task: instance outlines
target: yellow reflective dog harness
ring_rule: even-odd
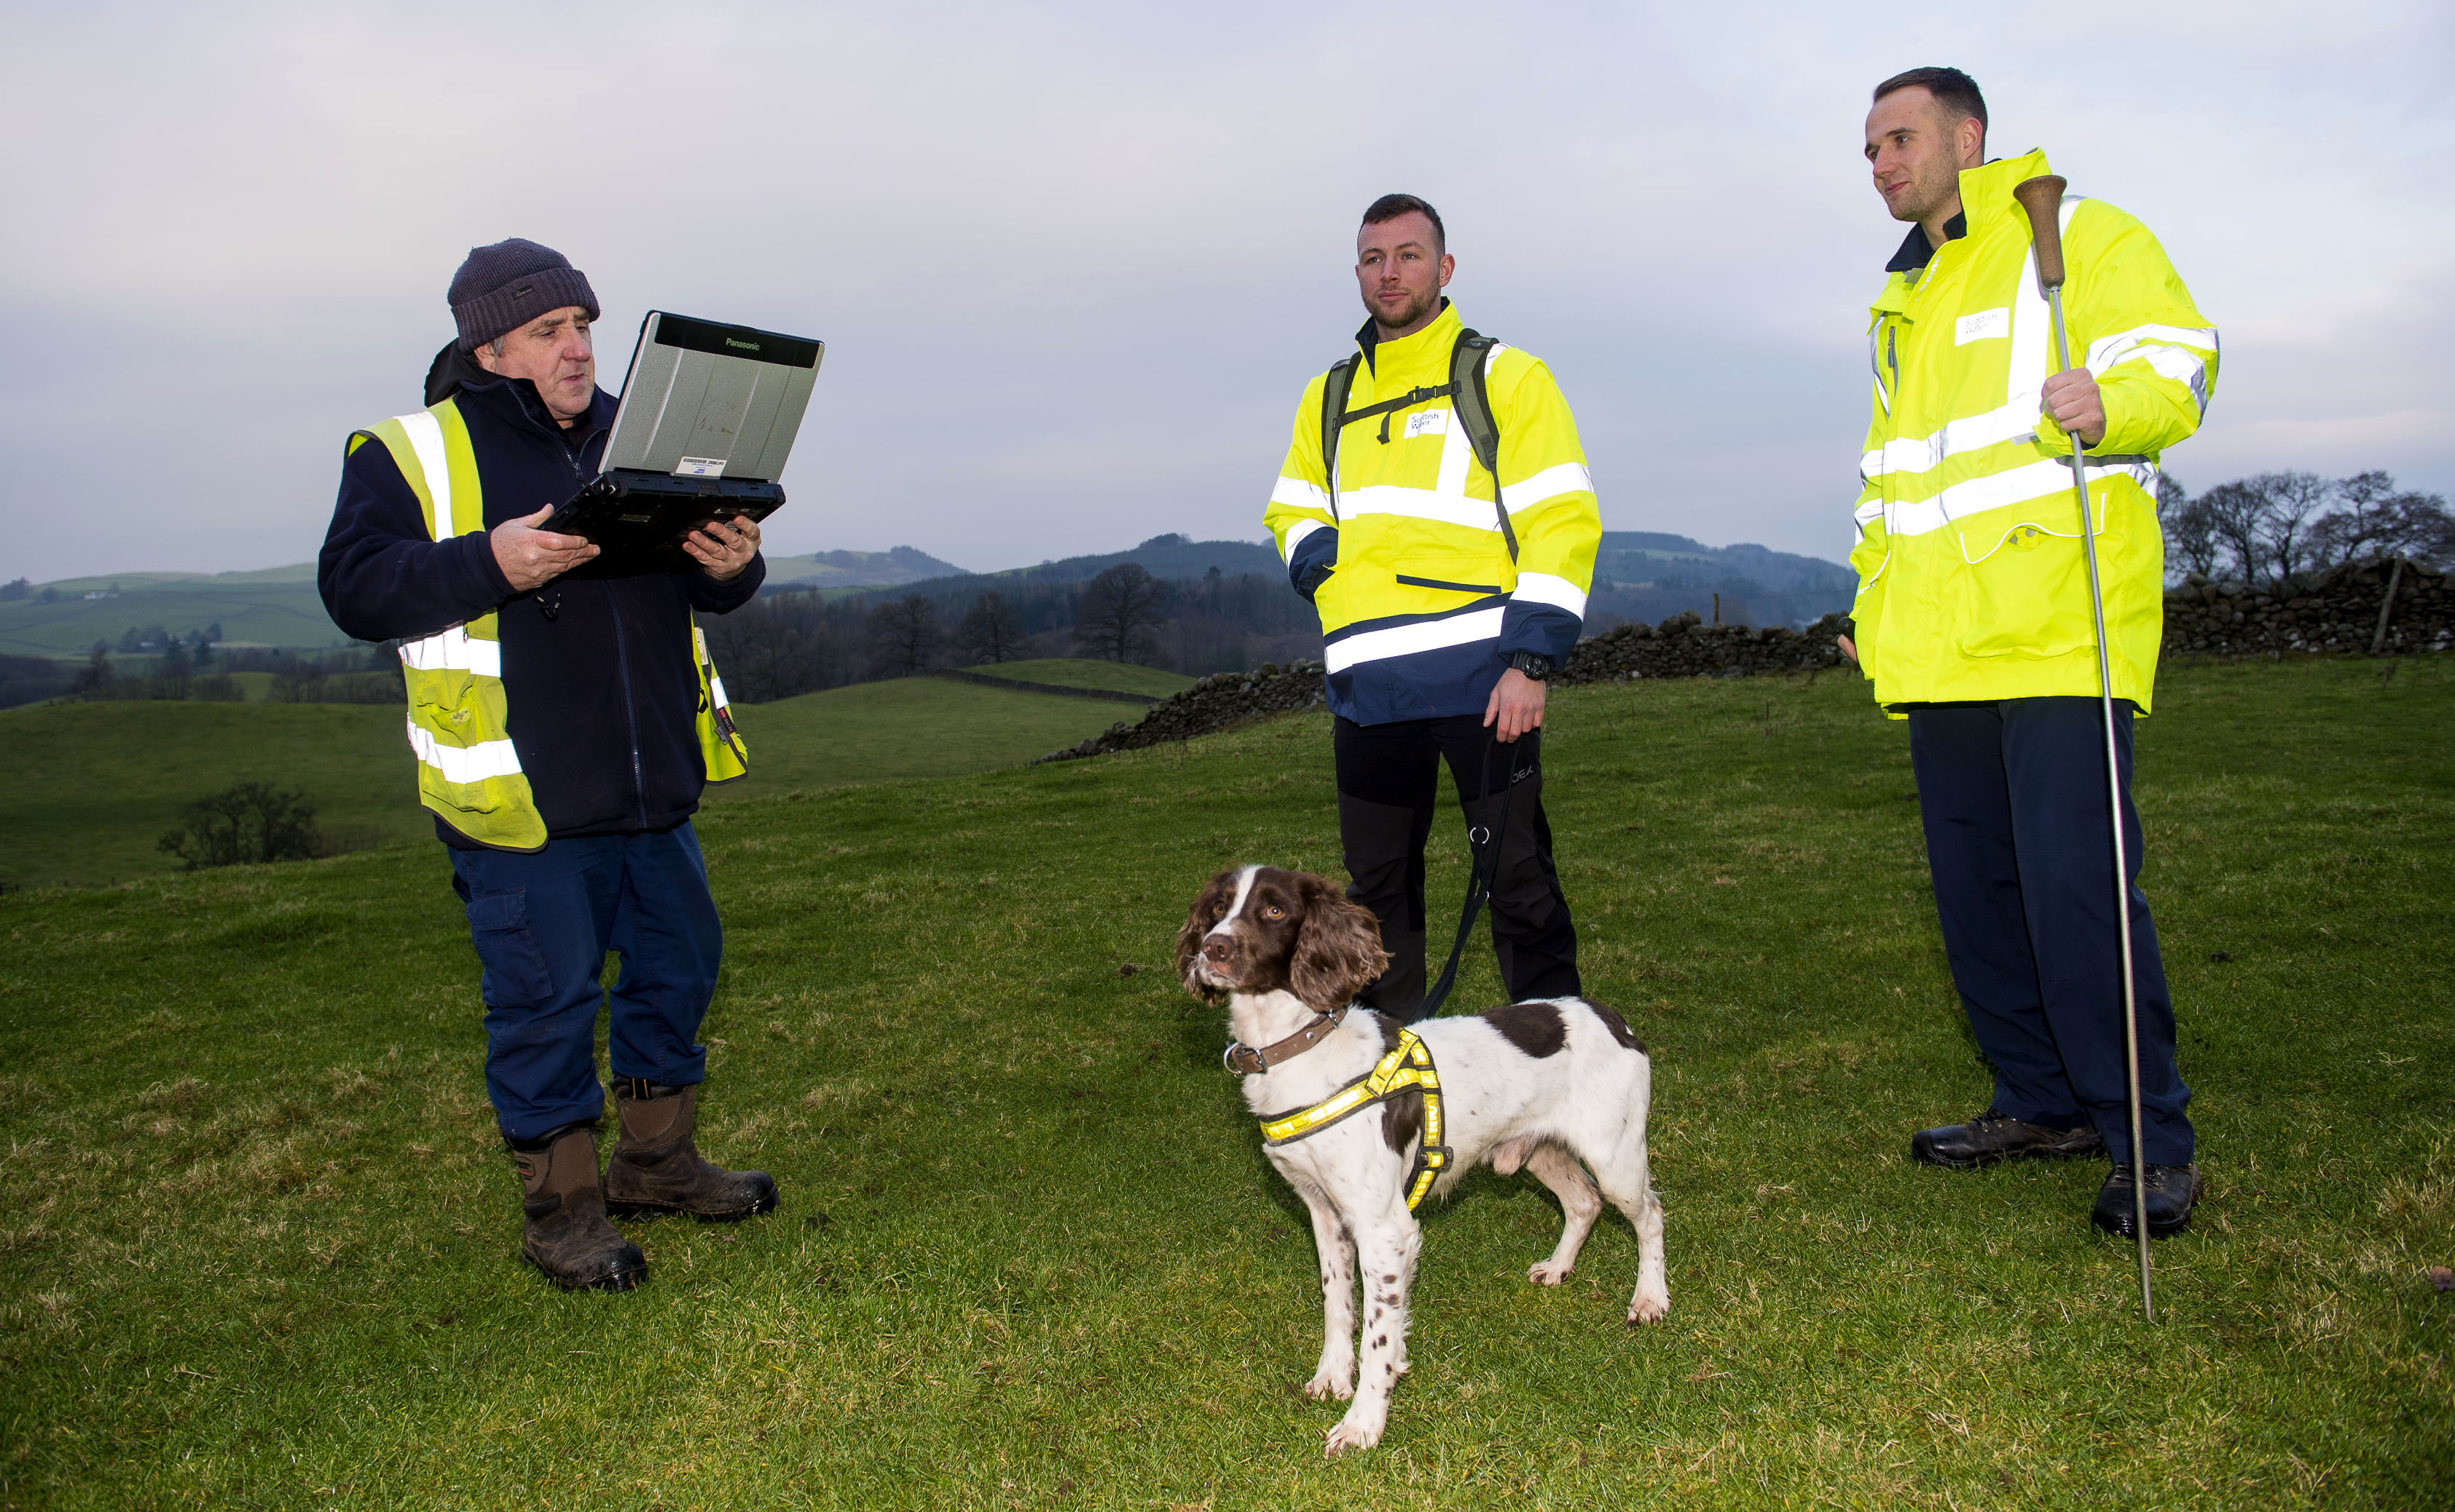
[[[1415,1159],[1405,1184],[1407,1206],[1413,1212],[1440,1173],[1448,1167],[1452,1152],[1442,1142],[1443,1123],[1439,1076],[1427,1045],[1410,1030],[1400,1028],[1397,1044],[1369,1071],[1323,1101],[1299,1111],[1262,1117],[1261,1130],[1268,1146],[1278,1146],[1306,1139],[1356,1114],[1411,1089],[1420,1090],[1425,1109],[1422,1135]]]

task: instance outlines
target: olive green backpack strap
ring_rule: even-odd
[[[1332,366],[1326,373],[1321,411],[1322,445],[1325,489],[1332,520],[1338,519],[1336,502],[1336,460],[1340,434],[1349,418],[1345,412],[1355,375],[1356,355],[1351,354]]]
[[[1497,341],[1469,329],[1462,331],[1452,351],[1451,382],[1453,410],[1476,458],[1493,478],[1495,512],[1512,564],[1518,559],[1519,546],[1504,501],[1497,471],[1499,435],[1488,394],[1487,371],[1489,357]]]

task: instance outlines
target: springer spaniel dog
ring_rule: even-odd
[[[1552,1286],[1568,1277],[1607,1200],[1633,1224],[1639,1243],[1638,1278],[1626,1319],[1631,1324],[1658,1321],[1669,1313],[1661,1204],[1650,1186],[1646,1136],[1651,1060],[1618,1014],[1580,998],[1528,1001],[1471,1017],[1441,1017],[1410,1026],[1435,1066],[1447,1156],[1429,1190],[1445,1197],[1464,1173],[1486,1161],[1504,1176],[1528,1169],[1558,1197],[1566,1222],[1554,1253],[1529,1267],[1531,1281]],[[1186,988],[1207,1003],[1228,1005],[1248,1107],[1265,1122],[1315,1107],[1383,1067],[1401,1045],[1402,1025],[1351,1000],[1380,974],[1387,960],[1374,917],[1323,877],[1249,865],[1214,876],[1178,934],[1175,963]],[[1420,1175],[1427,1108],[1418,1084],[1266,1147],[1268,1158],[1305,1200],[1313,1223],[1326,1311],[1326,1341],[1307,1395],[1353,1400],[1350,1409],[1327,1437],[1326,1455],[1377,1444],[1397,1376],[1407,1370],[1408,1300],[1422,1236],[1407,1197],[1410,1179]],[[1363,1323],[1359,1382],[1355,1285],[1359,1274],[1370,1307]]]

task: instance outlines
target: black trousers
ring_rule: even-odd
[[[1470,826],[1499,831],[1503,804],[1508,814],[1490,906],[1493,942],[1502,977],[1513,1001],[1580,994],[1573,923],[1552,859],[1552,837],[1540,799],[1539,730],[1499,745],[1477,714],[1361,726],[1341,716],[1335,722],[1334,750],[1342,843],[1350,879],[1348,896],[1375,913],[1390,961],[1382,978],[1358,1000],[1405,1023],[1420,1018],[1427,986],[1424,847],[1435,815],[1439,765],[1446,759]]]
[[[2100,704],[2090,697],[2042,697],[1916,708],[1909,712],[1913,757],[1941,929],[1956,984],[1978,1043],[1996,1070],[1994,1108],[2025,1121],[2061,1128],[2094,1122],[2116,1162],[2130,1160],[2120,957]],[[2185,1165],[2194,1158],[2194,1132],[2183,1111],[2191,1094],[2177,1067],[2175,1017],[2146,899],[2136,884],[2144,845],[2130,796],[2132,704],[2117,701],[2118,752],[2140,1040],[2143,1143],[2149,1163]]]

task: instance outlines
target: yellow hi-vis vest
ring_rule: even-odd
[[[408,699],[407,736],[418,763],[420,802],[457,833],[489,848],[524,852],[541,851],[549,837],[509,731],[509,711],[501,672],[497,614],[493,612],[400,646]],[[423,411],[388,419],[350,436],[345,455],[371,437],[384,444],[419,503],[434,540],[485,532],[481,485],[465,423],[450,397]],[[696,725],[708,781],[731,780],[746,772],[746,758],[701,634],[693,624],[694,658],[702,684]]]
[[[2011,188],[2050,171],[2042,151],[1960,173],[1967,234],[1937,249],[1923,269],[1893,274],[1872,311],[1870,336],[1875,381],[1857,508],[1856,646],[1877,700],[1897,716],[1899,704],[2099,694],[2095,635],[2068,438],[2041,408],[2040,386],[2054,368],[2052,315],[2037,282],[2029,224]],[[2074,364],[2088,368],[2100,387],[2108,426],[2085,464],[2103,590],[2113,695],[2149,710],[2161,635],[2163,554],[2153,496],[2161,452],[2194,433],[2215,388],[2219,341],[2154,237],[2138,220],[2101,201],[2074,195],[2063,200],[2064,308]]]

